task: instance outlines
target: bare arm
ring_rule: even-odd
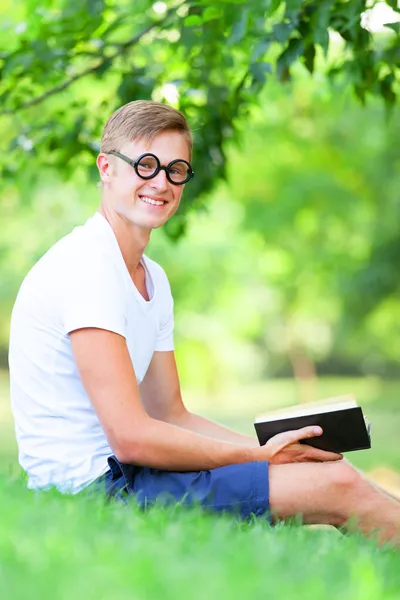
[[[338,456],[296,443],[301,439],[318,435],[322,431],[309,427],[277,435],[267,442],[266,446],[255,448],[229,442],[216,440],[158,419],[147,413],[141,402],[136,378],[125,339],[118,334],[99,329],[87,328],[76,330],[70,334],[72,350],[82,382],[91,400],[112,450],[120,461],[167,470],[204,470],[232,464],[255,461],[292,462],[302,460],[338,460]],[[157,401],[152,409],[157,413]]]
[[[175,420],[174,424],[184,428],[206,436],[221,440],[252,447],[259,447],[259,444],[256,438],[242,434],[213,421],[185,410],[180,419]]]
[[[154,418],[146,412],[141,402],[135,374],[126,344],[125,339],[117,334],[104,330],[88,328],[75,331],[70,334],[72,349],[83,384],[92,402],[113,451],[120,461],[169,470],[204,470],[230,464],[248,462],[255,459],[251,448],[225,441],[219,441]],[[257,460],[267,460],[267,451],[262,454]]]
[[[323,451],[297,443],[302,439],[320,434],[323,430],[308,427],[295,431],[290,431],[274,436],[265,446],[260,447],[256,439],[240,434],[188,411],[183,404],[178,373],[174,353],[170,352],[155,352],[145,377],[140,387],[141,397],[148,414],[154,418],[189,430],[198,434],[226,442],[247,447],[248,456],[253,456],[252,460],[269,460],[275,464],[289,462],[340,460],[341,455]]]
[[[140,387],[141,396],[147,411],[153,417],[205,436],[220,440],[251,447],[258,447],[260,443],[254,438],[241,434],[201,416],[188,411],[184,405],[182,398],[174,351],[168,352],[155,352],[147,373]]]

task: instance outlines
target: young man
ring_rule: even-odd
[[[30,488],[54,487],[76,493],[95,482],[103,482],[110,496],[125,498],[132,493],[140,505],[150,505],[158,498],[200,504],[210,510],[235,512],[244,518],[252,514],[281,519],[301,513],[304,523],[321,523],[343,526],[353,516],[365,534],[379,529],[380,540],[398,542],[400,529],[400,504],[374,487],[339,456],[297,443],[322,431],[313,427],[278,435],[261,448],[254,439],[232,431],[187,411],[182,401],[173,347],[173,302],[168,280],[161,267],[144,255],[152,230],[163,225],[178,209],[184,185],[194,176],[191,165],[192,137],[184,115],[161,103],[138,101],[127,104],[114,113],[105,126],[98,163],[103,195],[98,212],[83,226],[79,227],[52,247],[31,270],[21,286],[12,315],[10,349],[11,398],[22,467],[28,472]]]

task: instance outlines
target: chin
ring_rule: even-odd
[[[148,219],[136,219],[131,221],[132,225],[150,231],[154,229],[157,229],[163,226],[168,219],[161,219],[163,220],[157,219],[152,220]]]

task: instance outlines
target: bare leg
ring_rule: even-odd
[[[354,519],[357,527],[367,535],[375,535],[380,543],[391,542],[400,547],[400,504],[380,492],[373,486],[355,469],[347,462],[342,461],[335,463],[295,463],[270,466],[270,502],[272,514],[279,520],[301,514],[305,524],[326,524],[345,528],[350,519]]]
[[[398,503],[400,503],[400,497],[393,494],[387,490],[383,488],[377,483],[369,478],[363,473],[357,469],[358,473],[367,481],[377,490]],[[347,464],[351,466],[355,469],[356,468],[350,464],[346,459],[343,459]]]
[[[395,495],[389,491],[383,488],[377,483],[374,481],[370,479],[366,478],[367,481],[377,490],[393,501],[400,505],[400,497]]]

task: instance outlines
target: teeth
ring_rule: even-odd
[[[158,205],[162,205],[166,202],[162,201],[154,200],[154,199],[147,197],[142,196],[141,199],[143,201],[150,204],[160,206]]]

